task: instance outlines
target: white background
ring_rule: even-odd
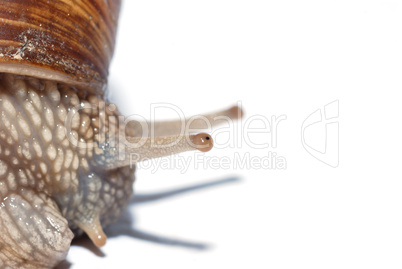
[[[157,201],[131,205],[125,221],[112,227],[107,245],[96,254],[79,242],[71,248],[68,258],[72,268],[321,268],[402,268],[402,235],[401,120],[402,114],[400,93],[402,84],[402,2],[389,0],[379,1],[289,1],[186,0],[140,1],[126,0],[122,8],[116,51],[110,74],[111,99],[125,115],[137,114],[150,118],[150,104],[164,102],[176,105],[188,116],[228,107],[240,101],[246,113],[244,120],[257,115],[267,117],[285,115],[287,119],[279,123],[277,130],[277,148],[256,149],[245,142],[244,134],[237,133],[233,136],[242,142],[231,148],[215,149],[205,154],[204,158],[232,157],[236,154],[264,157],[271,151],[286,159],[286,169],[229,168],[197,167],[193,152],[181,156],[194,158],[190,168],[183,174],[178,168],[162,169],[138,169],[135,190],[140,194],[163,192],[223,179],[239,178],[232,182],[186,192]],[[339,166],[334,168],[316,159],[306,151],[301,142],[302,123],[311,113],[339,99]],[[189,247],[158,244],[119,234],[118,230],[128,230],[131,215],[133,229],[169,239],[208,245],[209,249],[201,250]],[[325,142],[325,125],[317,125],[309,131],[310,146],[321,149]],[[249,139],[255,143],[271,143],[271,133],[252,134]],[[258,120],[253,127],[260,128],[264,125]],[[175,117],[174,113],[168,113],[159,117]],[[242,130],[245,124],[236,124]]]

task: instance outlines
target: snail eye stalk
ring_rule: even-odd
[[[178,135],[189,131],[184,128],[199,129],[204,129],[210,127],[212,128],[221,124],[225,122],[232,122],[239,119],[243,117],[243,112],[241,108],[237,106],[233,106],[228,109],[217,111],[216,112],[202,115],[198,115],[193,117],[182,120],[178,120],[149,122],[129,122],[125,131],[127,136],[136,136],[139,134],[143,133],[142,127],[147,125],[148,129],[148,134],[155,136],[169,136]]]
[[[121,142],[119,148],[118,153],[114,154],[113,152],[107,153],[108,158],[105,158],[105,164],[109,170],[110,169],[131,165],[135,163],[154,158],[163,157],[184,152],[198,150],[202,152],[206,152],[212,149],[213,145],[213,141],[210,135],[205,133],[191,135],[187,134],[183,135],[167,136],[162,136],[153,138],[147,137],[140,138],[140,137],[127,137],[125,143]],[[111,152],[114,149],[110,149]]]

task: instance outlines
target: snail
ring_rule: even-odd
[[[107,243],[103,228],[117,219],[124,209],[133,193],[135,162],[191,150],[209,151],[213,144],[211,136],[205,133],[194,134],[182,128],[186,122],[178,121],[155,122],[151,124],[144,122],[129,121],[120,114],[115,105],[108,102],[106,96],[108,68],[113,54],[120,4],[120,0],[60,0],[56,1],[34,0],[4,0],[0,7],[0,268],[52,268],[66,258],[73,237],[86,233],[98,248]],[[206,115],[191,122],[192,129],[204,127],[206,120],[213,125],[219,124],[215,117],[240,118],[242,113],[239,107],[235,106],[226,110]]]

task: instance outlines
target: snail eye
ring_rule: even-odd
[[[195,148],[203,152],[206,152],[212,149],[213,145],[213,143],[212,139],[209,134],[203,133],[201,133],[196,135],[190,136],[192,142],[195,146]]]

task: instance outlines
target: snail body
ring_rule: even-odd
[[[94,159],[103,157],[104,151],[91,148],[80,148],[73,144],[64,130],[68,111],[77,107],[77,102],[86,103],[97,103],[101,100],[95,95],[80,96],[70,87],[53,82],[7,74],[2,74],[0,88],[0,109],[2,113],[0,127],[1,142],[0,147],[0,193],[1,198],[0,219],[1,226],[0,241],[0,262],[12,268],[47,268],[53,266],[65,258],[73,236],[86,231],[98,246],[103,245],[106,238],[102,231],[102,225],[106,225],[117,218],[128,202],[127,197],[131,197],[134,172],[129,166],[106,169],[101,168]],[[97,135],[99,128],[99,113],[94,109],[77,112],[72,121],[71,131],[82,141],[100,143]]]
[[[208,134],[189,134],[182,131],[180,122],[162,122],[154,124],[153,137],[144,135],[144,125],[119,121],[121,116],[114,105],[107,102],[104,95],[107,80],[108,68],[113,52],[120,0],[63,0],[59,1],[25,0],[2,1],[0,9],[0,268],[52,268],[65,258],[74,236],[86,233],[96,246],[104,246],[106,239],[103,228],[118,218],[131,198],[135,167],[130,156],[135,153],[137,162],[147,158],[161,157],[190,150],[209,151],[212,146],[212,140]],[[204,116],[214,124],[213,118],[217,116],[232,118],[241,117],[240,108],[234,107],[227,110]],[[192,123],[193,128],[204,125],[196,120]]]

